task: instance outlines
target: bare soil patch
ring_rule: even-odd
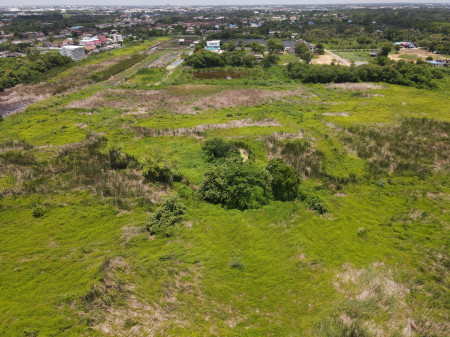
[[[417,48],[413,48],[409,49],[410,48],[407,49],[400,49],[397,54],[391,54],[390,53],[389,58],[397,61],[400,60],[408,61],[408,59],[405,59],[400,56],[403,55],[410,55],[415,57],[416,58],[425,59],[429,56],[433,57],[433,59],[449,59],[443,55],[435,54],[424,49]]]
[[[349,113],[347,112],[338,112],[334,113],[323,113],[324,116],[337,116],[348,117],[349,115]]]
[[[326,54],[322,55],[318,55],[318,58],[314,58],[311,60],[311,64],[326,65],[330,65],[333,61],[336,62],[337,62],[336,58],[333,56],[329,54]]]

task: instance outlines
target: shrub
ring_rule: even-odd
[[[178,198],[174,197],[168,199],[157,209],[155,213],[146,218],[146,227],[150,234],[155,234],[162,233],[167,236],[171,236],[173,233],[174,227],[183,220],[183,216],[186,210],[185,206],[180,202]]]
[[[240,257],[236,256],[234,256],[231,263],[231,268],[235,269],[244,270],[244,265]]]
[[[42,217],[45,213],[45,209],[43,207],[39,206],[38,206],[34,208],[32,213],[33,217],[38,218]]]
[[[128,155],[122,153],[120,148],[116,146],[112,146],[109,150],[109,155],[110,165],[111,169],[117,169],[115,170],[126,169],[131,163],[131,162],[135,161],[134,158]]]
[[[306,201],[308,205],[311,209],[316,211],[320,214],[328,213],[327,212],[328,210],[326,205],[322,199],[320,197],[316,196],[309,196]]]
[[[156,158],[152,158],[148,157],[144,161],[142,165],[142,173],[147,180],[154,181],[165,183],[169,183],[170,184],[174,182],[181,181],[182,177],[180,173],[171,168],[169,164],[161,160]]]
[[[310,209],[316,211],[320,214],[324,214],[328,212],[328,211],[327,207],[325,203],[319,196],[310,194],[310,193],[303,191],[302,190],[299,194],[302,201],[305,201]]]
[[[286,201],[294,200],[298,194],[298,188],[300,185],[300,177],[298,173],[292,167],[288,166],[284,163],[282,159],[271,159],[268,164],[267,169],[270,173],[272,177],[272,192],[275,200]]]
[[[206,141],[201,149],[205,152],[208,161],[212,161],[216,159],[237,156],[239,156],[239,151],[237,147],[231,143],[221,138],[215,138]]]

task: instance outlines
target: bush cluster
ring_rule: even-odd
[[[243,67],[247,67],[251,68],[258,62],[255,56],[246,54],[244,50],[236,50],[219,54],[209,51],[205,50],[201,50],[185,58],[185,64],[191,66],[196,69],[203,68],[221,67],[228,66]]]
[[[289,63],[287,67],[288,76],[293,79],[299,80],[304,83],[331,83],[354,82],[382,82],[422,88],[423,87],[432,87],[436,85],[434,80],[443,78],[443,71],[433,68],[427,64],[416,64],[400,61],[395,63],[388,62],[384,65],[376,64],[368,64],[357,67],[345,67],[329,65],[309,65],[302,63]]]
[[[153,157],[145,158],[142,164],[142,173],[145,178],[151,181],[153,181],[171,184],[174,182],[178,182],[182,180],[182,176],[179,172],[172,168],[170,164],[160,159]]]
[[[129,68],[135,64],[143,60],[147,56],[143,54],[134,54],[129,58],[125,59],[111,66],[104,70],[93,73],[90,77],[94,82],[100,82],[108,79],[112,76],[121,72]]]
[[[293,200],[297,197],[298,189],[300,182],[300,176],[294,169],[284,164],[281,159],[271,159],[266,167],[257,164],[250,160],[243,162],[240,156],[237,145],[219,138],[214,138],[204,143],[203,149],[209,161],[214,161],[215,165],[206,172],[202,183],[199,189],[199,196],[210,203],[221,204],[229,208],[234,208],[242,210],[261,207],[273,199],[283,201]]]
[[[12,87],[19,83],[34,77],[51,69],[68,63],[73,61],[69,57],[63,56],[56,52],[50,52],[45,54],[41,54],[32,52],[25,57],[21,58],[3,60],[0,64],[0,91],[6,88]]]
[[[147,217],[146,222],[146,227],[150,234],[156,234],[161,233],[167,236],[171,236],[176,225],[181,222],[186,211],[186,207],[180,202],[178,198],[173,197],[166,200],[155,212],[155,213]]]

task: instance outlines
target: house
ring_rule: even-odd
[[[402,48],[415,48],[415,45],[411,42],[395,42],[394,45],[398,45]]]
[[[87,56],[82,46],[63,46],[60,50],[60,54],[64,56],[68,56],[72,58],[72,60],[77,61],[87,57]]]
[[[72,38],[68,38],[62,41],[62,45],[66,46],[67,45],[73,45],[73,40]]]
[[[118,34],[113,34],[112,37],[113,42],[123,42],[123,36]]]
[[[185,39],[179,39],[178,42],[179,45],[184,45],[185,43]]]
[[[213,40],[211,41],[207,41],[207,44],[205,49],[211,51],[215,52],[219,52],[220,50],[220,40]]]

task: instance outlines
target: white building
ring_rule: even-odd
[[[123,36],[118,34],[113,34],[112,37],[113,42],[123,42]]]
[[[60,50],[60,54],[64,56],[68,56],[72,58],[72,60],[77,61],[87,57],[87,55],[86,55],[83,47],[81,46],[63,46]]]
[[[207,44],[205,49],[211,51],[216,52],[220,51],[220,40],[214,40],[210,41],[207,41]]]

